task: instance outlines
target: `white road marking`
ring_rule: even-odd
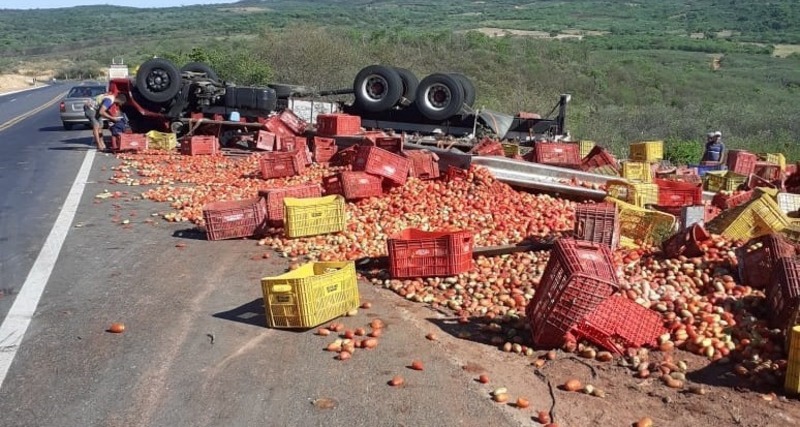
[[[14,102],[18,99],[16,98],[14,98],[9,101],[10,102]]]
[[[0,328],[0,388],[1,388],[19,347],[32,319],[44,289],[49,279],[73,220],[83,194],[95,155],[95,151],[90,149],[87,153],[53,227],[16,298]]]

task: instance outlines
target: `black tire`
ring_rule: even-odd
[[[71,123],[66,122],[62,122],[63,126],[64,129],[69,131],[73,129],[73,124]]]
[[[464,104],[464,92],[460,83],[456,78],[450,75],[441,73],[435,73],[424,78],[419,85],[416,96],[416,104],[419,111],[427,118],[433,120],[444,120],[461,112]]]
[[[388,110],[395,106],[399,101],[403,91],[403,83],[401,77],[394,68],[378,65],[364,67],[357,75],[353,86],[356,105],[361,109],[368,112],[380,112]]]
[[[412,104],[416,98],[416,92],[419,85],[419,80],[415,74],[409,70],[404,68],[395,67],[394,69],[399,75],[402,81],[403,89],[400,101],[400,105],[407,106]]]
[[[191,62],[183,66],[180,70],[181,74],[186,72],[203,73],[205,74],[207,78],[215,81],[219,81],[218,76],[214,70],[208,65],[204,63],[196,62]]]
[[[310,88],[305,86],[282,84],[268,84],[267,86],[275,91],[277,98],[288,98],[294,96],[307,96],[312,95],[314,91]]]
[[[476,99],[476,90],[474,85],[468,77],[462,74],[458,73],[449,73],[453,76],[459,81],[463,89],[464,95],[464,103],[470,107],[473,106]]]
[[[149,101],[155,103],[165,103],[173,99],[178,93],[181,87],[181,77],[178,68],[171,62],[165,59],[159,58],[154,58],[143,63],[140,67],[136,75],[136,86],[143,97]]]

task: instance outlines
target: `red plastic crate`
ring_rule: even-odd
[[[116,151],[130,151],[147,150],[147,138],[145,134],[122,133],[114,137],[112,135],[112,149]]]
[[[330,159],[330,164],[334,166],[344,166],[342,167],[352,166],[358,154],[358,146],[351,146],[341,150],[337,150],[334,155]]]
[[[780,166],[774,163],[766,162],[762,162],[758,161],[754,169],[754,174],[768,181],[774,181],[782,179],[783,177]]]
[[[281,151],[281,140],[275,133],[264,130],[260,130],[257,135],[256,144],[256,148],[267,151]]]
[[[592,311],[618,288],[617,279],[610,249],[605,245],[563,238],[556,241],[536,292],[525,310],[530,323],[533,341],[537,346],[561,346],[565,337],[577,323]]]
[[[285,109],[287,110],[282,111],[278,116],[281,122],[295,134],[298,135],[302,135],[306,130],[308,126],[307,122],[299,117],[290,109]]]
[[[467,271],[472,268],[472,255],[474,244],[474,237],[472,233],[467,231],[429,232],[411,228],[387,238],[387,247],[389,262],[389,270],[392,278],[421,278],[439,276],[453,276]]]
[[[770,318],[770,326],[776,328],[784,328],[795,323],[800,305],[800,263],[796,257],[782,257],[777,260],[773,274],[772,279],[768,284],[766,290],[766,296],[768,311]]]
[[[410,160],[409,171],[410,176],[423,180],[439,178],[440,174],[438,163],[438,157],[433,153],[416,150],[412,151],[406,151],[402,155]]]
[[[372,197],[381,196],[383,193],[382,183],[383,179],[379,176],[371,175],[365,172],[344,171],[338,174],[329,176],[323,178],[323,186],[327,195],[336,194],[340,194],[347,200],[351,200]]]
[[[471,155],[472,154],[483,156],[505,156],[505,152],[503,146],[499,141],[488,138],[483,138],[481,142],[474,146],[470,151]]]
[[[747,177],[746,185],[748,189],[753,190],[759,187],[776,189],[780,187],[780,182],[777,183],[769,181],[755,174],[752,174]]]
[[[319,184],[301,184],[288,187],[275,188],[259,190],[259,196],[263,197],[265,201],[267,212],[267,219],[271,225],[278,225],[283,224],[285,208],[282,200],[287,197],[296,198],[301,198],[322,197],[322,190]]]
[[[445,181],[448,182],[456,180],[466,180],[469,176],[469,171],[465,169],[450,165],[447,169],[444,175],[445,177]]]
[[[384,131],[378,130],[371,130],[364,132],[361,136],[362,138],[361,145],[370,145],[375,146],[378,139],[384,137],[388,136]]]
[[[337,152],[337,147],[333,146],[335,147],[330,148],[326,148],[320,147],[315,148],[313,154],[313,160],[317,163],[322,164],[331,162],[332,159]]]
[[[655,179],[655,182],[658,186],[658,194],[659,206],[682,206],[702,204],[702,186],[688,183],[659,179]]]
[[[574,237],[577,239],[606,245],[613,249],[617,247],[619,240],[619,218],[617,208],[615,204],[607,203],[599,204],[581,204],[577,205],[575,210]]]
[[[695,224],[690,227],[682,231],[677,233],[662,243],[662,250],[667,257],[672,258],[677,258],[681,256],[685,256],[690,258],[695,257],[702,256],[704,252],[699,245],[710,238],[710,235],[701,224]]]
[[[581,164],[582,170],[587,171],[595,168],[607,166],[611,168],[619,174],[619,165],[617,159],[603,147],[595,146],[592,149],[582,161]]]
[[[307,137],[303,136],[294,136],[296,137],[289,138],[282,140],[283,150],[289,152],[295,151],[299,151],[303,154],[305,161],[306,166],[311,163],[311,154],[308,148]]]
[[[712,198],[712,205],[723,210],[730,209],[741,205],[753,198],[753,190],[739,192],[729,195],[718,193]]]
[[[217,137],[212,135],[195,135],[187,139],[184,139],[181,144],[181,150],[182,154],[191,156],[200,155],[211,155],[219,153],[219,141]]]
[[[361,131],[361,118],[358,116],[343,114],[322,114],[317,116],[317,134],[324,136],[334,136],[339,135],[343,136],[352,135],[358,135]]]
[[[374,141],[374,145],[385,150],[396,154],[400,154],[402,152],[404,144],[404,140],[402,136],[397,135],[395,136],[382,136],[376,137]]]
[[[533,151],[534,155],[533,158],[535,162],[544,164],[560,166],[573,167],[581,165],[581,161],[579,145],[575,143],[535,143]]]
[[[330,138],[314,136],[313,139],[313,146],[316,150],[316,148],[333,148],[337,147],[336,140],[335,138]]]
[[[280,139],[294,137],[296,135],[289,126],[283,123],[279,116],[273,116],[268,118],[263,125],[267,130],[277,135]]]
[[[622,296],[616,295],[605,300],[588,315],[578,323],[573,333],[580,338],[585,338],[613,352],[620,353],[617,342],[627,348],[631,347],[656,346],[658,337],[667,332],[660,314],[644,307]]]
[[[292,152],[267,152],[263,154],[259,161],[262,177],[264,179],[268,179],[294,176],[302,173],[305,169],[306,160],[304,154],[300,151],[294,151]]]
[[[405,158],[377,147],[367,146],[360,146],[358,150],[357,154],[352,166],[354,171],[362,171],[381,176],[395,184],[399,185],[403,185],[407,179],[410,161]]]
[[[221,201],[208,204],[203,207],[203,214],[208,240],[217,240],[255,236],[262,231],[266,220],[266,207],[263,198],[258,198],[236,201]]]
[[[728,170],[741,175],[748,175],[753,173],[758,159],[757,155],[745,150],[731,150],[728,152],[727,163]]]
[[[743,246],[736,250],[736,254],[738,261],[738,271],[741,282],[756,289],[764,289],[770,282],[773,270],[778,259],[782,257],[787,257],[794,256],[796,252],[793,245],[778,235],[772,234],[751,239]]]

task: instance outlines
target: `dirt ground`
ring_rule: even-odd
[[[27,76],[18,74],[0,74],[0,94],[32,87],[33,85],[32,77]]]
[[[487,373],[492,381],[484,387],[487,394],[496,387],[505,386],[512,396],[526,396],[531,402],[530,418],[534,421],[538,411],[550,411],[553,404],[556,421],[560,426],[582,426],[599,425],[630,426],[643,417],[650,417],[656,426],[795,426],[800,425],[800,407],[796,399],[782,395],[781,386],[754,386],[751,381],[738,377],[731,372],[733,364],[709,364],[706,359],[683,351],[672,352],[672,360],[686,362],[686,386],[682,389],[670,389],[655,374],[647,379],[635,378],[633,370],[621,365],[621,358],[616,358],[610,362],[601,362],[558,351],[555,359],[538,368],[534,365],[539,357],[506,353],[488,342],[479,323],[460,324],[456,319],[434,311],[424,305],[401,301],[395,305],[402,312],[407,312],[406,319],[423,330],[440,329],[442,333],[438,343],[447,355],[467,373],[477,378],[479,374]],[[596,397],[580,392],[568,392],[561,389],[566,380],[575,378],[585,385],[590,384],[606,393],[606,397]],[[649,361],[662,361],[666,354],[653,350],[649,355]],[[706,394],[690,393],[690,386],[701,387]],[[548,386],[548,380],[552,386],[552,398]],[[536,352],[543,357],[545,352]]]

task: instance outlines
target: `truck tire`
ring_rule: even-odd
[[[354,81],[354,93],[356,105],[361,109],[368,112],[380,112],[388,110],[395,106],[402,96],[403,88],[403,83],[399,74],[394,68],[377,65],[372,65],[364,68],[358,73]]]
[[[155,58],[147,61],[140,66],[136,76],[136,85],[139,91],[144,98],[154,103],[165,103],[173,99],[179,91],[181,86],[181,77],[178,68],[171,62],[165,59],[159,58]]]
[[[181,74],[187,72],[200,73],[204,73],[208,79],[215,81],[219,81],[218,76],[214,70],[208,65],[204,63],[198,62],[190,62],[183,66],[180,70]]]
[[[474,85],[468,77],[462,74],[458,73],[449,73],[459,81],[463,89],[464,95],[464,103],[470,107],[473,107],[476,97],[476,90]]]
[[[399,102],[404,107],[412,104],[416,98],[416,92],[419,85],[419,80],[415,74],[409,70],[404,68],[395,67],[394,69],[399,75],[402,81],[403,87],[401,98]]]
[[[444,120],[461,112],[464,104],[464,92],[459,80],[449,74],[435,73],[426,77],[421,81],[417,90],[416,99],[416,104],[419,111],[427,118],[433,120]]]
[[[73,128],[73,124],[71,123],[66,122],[62,122],[63,128],[66,130],[72,130]]]
[[[276,92],[276,97],[281,99],[288,98],[294,96],[307,96],[312,95],[314,91],[310,88],[305,86],[282,84],[268,84],[267,86],[272,89]]]

